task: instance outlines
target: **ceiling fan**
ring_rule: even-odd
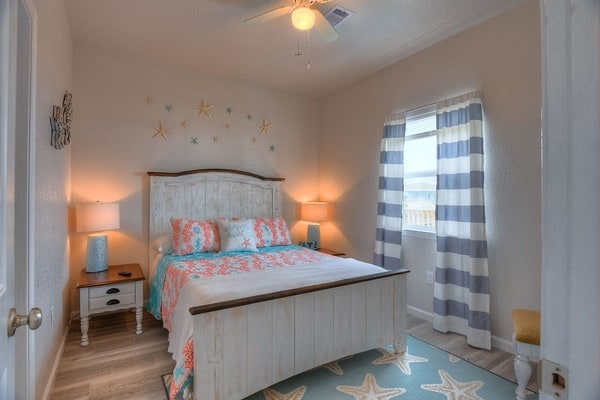
[[[296,29],[303,30],[309,30],[314,26],[323,38],[327,41],[333,41],[340,37],[338,33],[319,10],[311,8],[315,3],[326,3],[331,0],[293,0],[293,5],[280,7],[263,13],[248,19],[243,22],[250,25],[255,25],[263,23],[285,15],[291,14],[293,24]]]

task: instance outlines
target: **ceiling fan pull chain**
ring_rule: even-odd
[[[307,69],[311,69],[310,56],[310,30],[308,30],[307,33]]]
[[[303,56],[302,55],[300,48],[300,38],[301,34],[299,30],[298,32],[297,39],[297,51],[294,55],[297,57]]]

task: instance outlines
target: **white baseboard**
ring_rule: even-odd
[[[498,349],[506,352],[514,354],[514,347],[512,341],[497,337],[498,336],[492,336],[492,348]],[[414,316],[419,318],[428,322],[433,322],[433,314],[415,307],[407,305],[407,313]]]
[[[420,309],[409,305],[407,305],[407,313],[428,322],[432,322],[433,320],[433,314],[429,312]]]
[[[509,353],[514,354],[514,347],[512,341],[507,340],[496,336],[492,336],[492,348],[498,349]]]
[[[50,398],[53,386],[57,373],[58,369],[63,353],[66,342],[68,331],[68,326],[65,328],[57,350],[55,354],[53,364],[41,398],[43,400],[49,400]]]

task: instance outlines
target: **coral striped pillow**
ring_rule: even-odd
[[[253,226],[256,238],[256,247],[262,247],[288,245],[292,244],[291,240],[291,236],[285,220],[280,217],[275,218],[260,218],[254,219]]]
[[[171,222],[173,234],[173,255],[184,255],[201,252],[216,252],[220,250],[221,246],[220,237],[217,223],[213,220],[198,220],[179,218],[171,218]]]

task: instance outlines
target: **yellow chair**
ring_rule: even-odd
[[[513,340],[515,351],[514,367],[517,380],[517,389],[516,387],[517,400],[525,400],[526,396],[525,391],[530,379],[532,373],[531,356],[539,360],[540,344],[540,315],[539,311],[523,309],[513,309],[513,328],[514,326]]]

